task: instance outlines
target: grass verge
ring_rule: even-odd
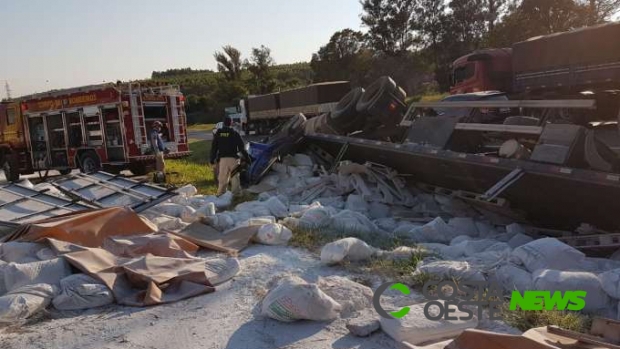
[[[215,124],[192,124],[194,125],[190,125],[187,127],[188,131],[210,131],[214,129],[215,128]]]
[[[190,141],[189,145],[192,155],[186,158],[169,160],[166,161],[166,169],[169,174],[168,179],[169,183],[178,187],[188,184],[194,185],[198,190],[198,194],[209,195],[217,194],[217,182],[214,176],[213,169],[209,164],[209,159],[211,147],[211,141]]]
[[[589,331],[592,319],[590,317],[574,312],[552,311],[547,310],[537,311],[524,311],[520,309],[511,312],[506,305],[503,309],[502,314],[505,322],[514,327],[522,331],[526,331],[532,328],[548,326],[549,325],[555,325],[565,329],[585,333]]]

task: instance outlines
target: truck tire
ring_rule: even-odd
[[[72,169],[61,169],[63,170],[59,170],[59,173],[62,175],[67,175],[71,173]]]
[[[367,114],[367,127],[371,124],[383,125],[387,127],[392,127],[398,124],[402,119],[406,111],[406,106],[405,102],[406,94],[390,77],[385,76],[380,78],[370,86],[368,88],[357,104],[357,112]]]
[[[82,154],[79,159],[79,165],[81,173],[93,173],[99,171],[101,168],[101,163],[98,156],[94,152],[90,151]]]
[[[18,181],[20,176],[19,167],[19,162],[18,157],[10,154],[4,157],[4,162],[2,166],[3,171],[7,181],[12,182]]]
[[[357,112],[357,104],[363,95],[365,90],[361,88],[356,88],[343,97],[336,107],[334,111],[330,113],[327,122],[329,126],[340,133],[347,134],[362,129],[366,122],[367,114]]]
[[[357,112],[357,105],[360,99],[365,91],[363,88],[359,87],[352,90],[341,99],[338,103],[335,108],[331,113],[330,119],[336,124],[349,123],[354,116]]]

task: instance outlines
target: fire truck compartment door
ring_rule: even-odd
[[[99,114],[100,112],[99,107],[97,106],[88,106],[83,108],[83,114],[86,115],[91,116],[95,116]]]
[[[93,207],[87,205],[74,202],[70,200],[50,195],[16,184],[0,185],[0,222],[7,224],[16,224],[27,223],[78,211],[92,209]]]
[[[97,172],[89,175],[80,173],[64,177],[52,183],[58,189],[70,195],[76,196],[82,200],[98,207],[102,208],[123,206],[132,208],[136,212],[141,212],[151,207],[169,199],[177,195],[174,191],[123,177],[103,172]]]

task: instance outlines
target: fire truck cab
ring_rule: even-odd
[[[0,110],[0,127],[2,131],[0,160],[8,180],[17,180],[20,174],[29,174],[34,172],[53,169],[65,174],[78,167],[82,172],[91,172],[101,169],[113,172],[129,169],[135,174],[145,174],[154,167],[155,157],[151,149],[149,138],[153,123],[158,120],[164,125],[161,135],[169,152],[165,158],[175,158],[189,155],[186,131],[186,118],[184,108],[184,98],[177,86],[159,84],[127,83],[115,83],[60,90],[22,97],[17,103],[3,104]]]

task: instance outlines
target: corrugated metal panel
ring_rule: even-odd
[[[98,172],[93,174],[75,174],[61,179],[52,183],[58,189],[68,194],[76,197],[84,201],[100,207],[115,207],[122,206],[132,208],[135,212],[139,212],[178,195],[173,189],[167,189],[130,179],[122,176],[109,174],[104,172]]]
[[[13,223],[18,224],[31,222],[83,210],[92,209],[90,206],[73,201],[54,196],[15,184],[0,186],[0,221],[7,223]]]

